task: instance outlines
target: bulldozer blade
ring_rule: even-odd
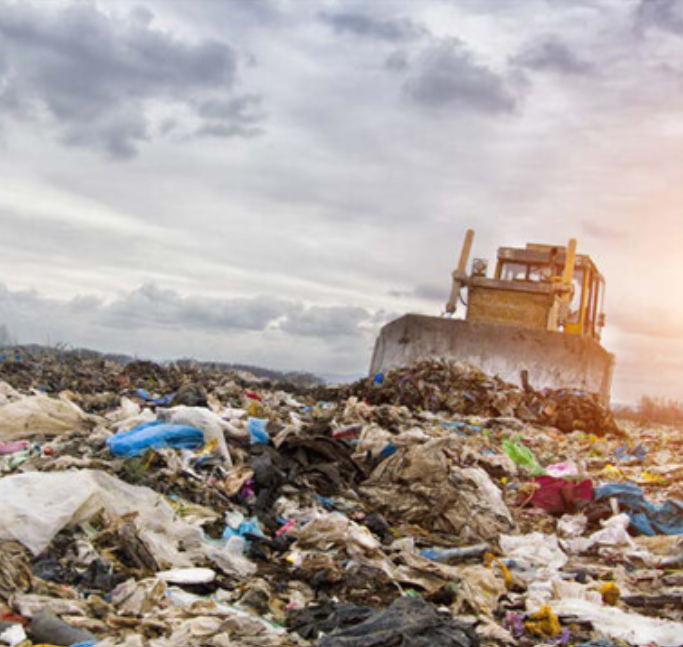
[[[614,361],[614,356],[608,352],[594,339],[527,327],[474,322],[429,316],[408,314],[384,326],[377,339],[369,373],[373,375],[395,368],[411,365],[423,360],[440,358],[471,363],[491,375],[496,375],[507,382],[523,386],[524,380],[535,389],[574,389],[598,394],[603,402],[609,403]]]

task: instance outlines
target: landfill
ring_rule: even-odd
[[[492,645],[683,645],[683,496],[680,430],[619,421],[596,396],[578,391],[536,391],[507,384],[470,365],[431,360],[342,386],[301,386],[214,367],[65,357],[29,358],[0,368],[0,645],[131,647],[293,647],[472,647]]]

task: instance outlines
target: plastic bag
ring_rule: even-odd
[[[669,499],[660,505],[654,504],[646,500],[642,488],[632,483],[614,483],[598,487],[595,493],[596,500],[615,498],[619,503],[620,507],[628,513],[633,527],[640,534],[651,536],[658,535],[678,535],[683,534],[683,502]]]
[[[340,628],[321,638],[317,643],[322,647],[364,647],[386,645],[430,645],[430,647],[474,647],[480,643],[469,625],[455,618],[449,613],[440,613],[430,604],[419,597],[399,597],[386,610],[379,610],[363,621],[353,626]]]
[[[545,468],[545,472],[549,476],[557,478],[565,478],[579,476],[579,470],[577,464],[572,460],[568,460],[563,462],[549,465]]]
[[[545,470],[540,465],[531,451],[518,439],[512,440],[504,440],[502,446],[507,455],[518,465],[529,471],[532,476],[539,476],[545,474]]]
[[[267,421],[264,419],[253,417],[248,418],[248,430],[251,440],[251,444],[269,444],[270,438],[267,429]]]
[[[226,441],[226,437],[237,440],[246,440],[247,436],[246,432],[237,428],[233,425],[207,409],[199,407],[190,407],[182,405],[158,412],[159,420],[169,423],[188,426],[199,429],[204,433],[205,443],[215,441],[221,455],[229,466],[233,465]]]
[[[628,613],[617,608],[604,606],[598,603],[583,599],[567,598],[554,603],[555,610],[558,614],[575,616],[584,621],[589,621],[601,633],[614,639],[621,640],[636,645],[649,645],[654,644],[663,647],[677,647],[683,644],[683,624],[676,622],[652,618],[633,613]]]
[[[539,487],[533,494],[531,500],[532,505],[542,509],[551,514],[561,514],[574,512],[579,507],[593,500],[594,496],[593,482],[589,479],[575,481],[544,475],[535,477],[533,481]]]
[[[114,456],[134,457],[142,455],[148,448],[159,449],[165,448],[186,449],[196,449],[204,446],[204,435],[202,431],[193,427],[163,423],[159,421],[145,423],[127,432],[120,433],[108,439],[107,444]]]
[[[245,536],[249,535],[262,537],[264,536],[258,521],[257,517],[252,517],[251,519],[238,521],[235,525],[228,524],[221,535],[223,539],[228,540],[233,537],[242,537],[245,541],[245,550],[249,545],[249,539]]]
[[[33,616],[31,624],[31,632],[36,643],[44,643],[59,646],[95,645],[97,641],[96,637],[89,631],[77,627],[73,627],[48,611],[42,610]]]
[[[551,535],[545,535],[539,532],[534,532],[526,535],[500,535],[500,546],[506,557],[514,561],[517,566],[523,570],[529,570],[545,568],[552,570],[560,570],[569,560],[560,547],[557,536]]]
[[[90,430],[94,425],[94,418],[88,415],[73,403],[63,399],[54,399],[41,395],[26,397],[0,407],[0,440],[6,441],[24,439],[37,435],[52,437],[73,432],[84,432]]]
[[[37,472],[8,476],[0,480],[0,539],[19,541],[36,555],[40,554],[63,528],[87,520],[100,510],[120,516],[137,512],[135,520],[141,539],[151,551],[158,563],[174,567],[187,567],[193,565],[187,554],[180,553],[178,549],[180,542],[204,536],[202,531],[176,519],[174,510],[159,494],[148,488],[130,485],[108,474],[93,470],[63,472]]]

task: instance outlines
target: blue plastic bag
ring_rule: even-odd
[[[114,456],[132,457],[141,456],[148,448],[159,449],[165,448],[184,449],[197,449],[204,445],[204,435],[202,431],[191,426],[169,424],[159,421],[145,423],[129,431],[117,434],[107,440],[107,445]]]
[[[248,420],[248,431],[250,435],[251,444],[268,444],[270,440],[267,430],[267,422],[265,419],[250,417]]]
[[[257,518],[253,516],[251,519],[242,521],[237,527],[226,526],[222,534],[222,540],[228,540],[236,536],[240,537],[244,539],[244,548],[247,549],[249,545],[249,541],[244,535],[248,535],[264,537]]]
[[[620,507],[626,511],[630,518],[631,524],[640,534],[649,536],[660,535],[678,535],[683,534],[683,502],[668,499],[663,505],[656,505],[646,500],[642,489],[634,483],[614,483],[599,487],[595,491],[595,500],[614,498],[619,502]]]

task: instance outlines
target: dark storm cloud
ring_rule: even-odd
[[[324,13],[320,15],[323,21],[330,25],[337,33],[346,33],[393,43],[401,43],[416,40],[428,35],[428,31],[422,26],[407,18],[385,18],[357,12],[345,11],[339,11],[332,13]]]
[[[642,29],[652,28],[651,27],[677,34],[683,36],[683,3],[679,0],[641,0],[636,11],[636,26]]]
[[[503,113],[515,111],[516,103],[515,93],[507,79],[477,60],[461,40],[455,38],[435,40],[417,56],[412,66],[404,88],[408,95],[414,102],[427,108],[486,113]]]
[[[581,58],[565,43],[555,37],[548,37],[526,47],[522,52],[512,58],[512,63],[525,68],[538,71],[548,71],[571,75],[587,75],[593,73],[595,69],[591,63]]]
[[[112,157],[123,158],[134,155],[141,144],[153,137],[158,130],[153,118],[155,103],[159,102],[189,110],[200,123],[199,129],[212,129],[223,136],[253,134],[255,99],[236,97],[238,54],[226,43],[211,39],[187,43],[168,31],[155,27],[153,14],[145,8],[135,8],[124,18],[109,16],[94,5],[83,3],[54,6],[47,10],[29,4],[4,1],[0,3],[0,107],[36,121],[46,112],[58,123],[61,140],[68,145],[102,150]],[[201,106],[213,102],[215,108],[209,116],[202,111]]]

